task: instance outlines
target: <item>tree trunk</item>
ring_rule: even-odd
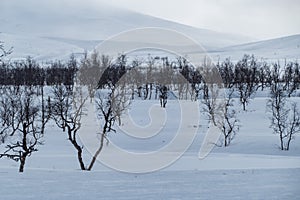
[[[44,97],[44,87],[42,84],[41,89],[41,95],[42,101],[41,99],[42,114],[42,121],[41,134],[44,135],[45,125],[45,112]]]
[[[20,173],[24,172],[25,163],[26,159],[26,155],[22,155],[20,159],[20,163],[19,170]]]
[[[79,160],[81,170],[86,170],[83,160],[82,155],[82,150],[80,147],[80,151],[79,149],[77,155],[78,153],[77,157],[78,155],[78,162]]]
[[[282,133],[280,133],[280,138],[281,146],[281,150],[284,150],[283,140]]]
[[[67,126],[68,130],[68,134],[69,140],[70,141],[77,151],[77,156],[80,166],[81,170],[86,170],[86,168],[83,161],[82,154],[82,147],[79,145],[78,144],[76,140],[76,138],[72,138],[72,131],[71,131],[69,126]]]
[[[217,125],[215,118],[215,113],[213,112],[210,113],[211,117],[211,121],[213,122],[214,126],[218,126]]]
[[[133,83],[131,86],[131,99],[133,100],[134,99],[135,87]]]
[[[152,83],[150,83],[150,87],[149,100],[151,100],[152,96],[152,92],[153,86],[152,88]]]
[[[148,97],[149,91],[148,84],[145,85],[145,90],[144,99],[145,101]]]
[[[122,125],[121,116],[117,116],[119,126],[121,126]]]
[[[225,141],[224,139],[225,144],[224,144],[226,148],[228,146],[227,137],[226,135],[225,137]]]
[[[287,152],[289,150],[291,139],[292,141],[292,133],[289,133],[288,142],[287,140],[286,148]]]
[[[104,145],[104,134],[102,134],[99,148],[98,148],[93,157],[89,166],[87,170],[90,171],[92,168],[98,156],[102,150]]]
[[[246,102],[244,101],[242,102],[243,106],[243,111],[246,111]]]

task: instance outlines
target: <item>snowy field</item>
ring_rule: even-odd
[[[266,105],[268,93],[259,91],[247,107],[247,111],[242,111],[242,106],[237,98],[234,106],[241,126],[239,132],[227,148],[216,145],[204,160],[199,158],[199,153],[210,126],[201,104],[187,116],[186,122],[182,124],[181,111],[178,101],[169,98],[166,109],[161,108],[158,100],[135,100],[130,107],[129,114],[135,125],[146,128],[152,135],[141,129],[139,138],[128,135],[133,130],[129,128],[126,135],[123,131],[130,121],[123,120],[123,126],[116,127],[117,133],[109,133],[110,146],[105,146],[99,157],[113,160],[117,166],[113,169],[98,161],[90,172],[80,170],[76,151],[68,139],[67,134],[57,127],[53,121],[47,124],[44,138],[44,145],[36,147],[40,149],[27,158],[24,173],[18,173],[19,163],[5,158],[0,158],[0,200],[63,200],[100,199],[115,200],[119,199],[136,200],[192,200],[196,199],[229,200],[263,200],[300,200],[300,133],[296,134],[289,151],[281,151],[279,136],[272,133],[268,111]],[[204,26],[204,29],[182,24],[140,12],[118,6],[109,5],[105,3],[95,4],[91,1],[64,1],[60,0],[42,1],[32,0],[22,1],[0,0],[0,40],[8,51],[13,46],[13,53],[8,55],[0,58],[8,61],[21,60],[30,55],[35,61],[45,63],[56,60],[68,61],[72,53],[78,59],[87,51],[91,51],[103,41],[111,40],[124,31],[145,27],[153,27],[176,31],[200,44],[209,54],[214,62],[230,58],[233,63],[242,59],[244,54],[254,54],[259,62],[278,63],[285,67],[285,62],[300,60],[300,35],[290,22],[295,20],[285,21],[285,17],[277,21],[276,17],[287,13],[276,9],[272,18],[265,17],[266,29],[246,18],[240,18],[241,26],[233,20],[242,13],[244,17],[243,6],[238,8],[237,12],[228,12],[235,6],[223,4],[226,11],[212,5],[210,10],[199,6],[201,13],[212,13],[217,29],[222,30],[218,18],[223,22],[229,19],[222,14],[232,14],[232,31],[239,31],[239,34],[224,33],[207,29],[214,26]],[[172,56],[181,54],[189,59],[203,52],[192,48],[186,52],[182,52],[185,46],[178,39],[163,48],[159,48],[158,43],[152,41],[153,34],[148,33],[143,45],[148,48],[138,48],[130,52],[132,59],[147,58],[151,46],[157,47],[150,55],[157,56],[168,55],[171,60],[177,60]],[[83,119],[83,125],[80,131],[84,163],[89,164],[98,144],[99,135],[94,131],[82,131],[94,129],[93,114]],[[130,153],[141,155],[151,152],[159,152],[168,147],[166,153],[158,158],[149,156],[139,160],[131,160],[121,155],[111,154],[112,144]],[[248,15],[253,19],[257,17],[257,22],[262,22],[260,18],[269,14],[278,4],[270,5],[264,3],[259,5],[263,11],[261,16],[256,8],[251,10],[256,15]],[[257,39],[243,35],[236,27],[242,30],[245,24],[253,30],[265,34],[269,32],[270,36]],[[125,173],[124,166],[135,168],[139,170],[146,166],[150,173]],[[177,137],[176,133],[179,128],[187,132],[176,145],[171,145]],[[273,20],[280,29],[278,38],[272,38],[272,26]],[[161,8],[165,14],[165,1],[158,4],[151,2],[157,12]],[[158,167],[154,165],[159,161],[166,161],[175,157],[174,162]],[[192,131],[196,133],[187,149],[182,150],[182,146],[190,139]],[[287,16],[297,18],[290,4],[286,3],[289,12]],[[281,23],[290,24],[292,33],[283,34],[286,27]],[[182,6],[178,8],[184,15],[193,13]],[[293,99],[300,106],[300,91]],[[110,43],[112,49],[118,50],[120,43]],[[121,45],[133,46],[137,43],[128,43],[121,40]],[[251,3],[250,7],[246,4],[245,13],[257,3]],[[152,107],[155,111],[151,119],[148,114]],[[131,38],[139,44],[139,37],[132,36]],[[174,0],[167,8],[176,11],[173,7]],[[0,144],[0,153],[4,148],[4,144]],[[253,34],[244,29],[245,35]],[[170,34],[166,39],[172,39],[174,35]],[[196,12],[192,19],[198,18]],[[199,117],[192,115],[196,111]],[[123,173],[114,169],[123,169]],[[163,115],[166,120],[160,120]],[[93,108],[94,104],[86,107]],[[197,4],[190,4],[196,8]],[[194,119],[199,119],[196,124]],[[264,8],[268,8],[266,13]]]
[[[126,199],[130,200],[135,199],[175,199],[232,199],[298,199],[300,194],[299,187],[299,183],[300,169],[270,169],[226,170],[200,171],[202,170],[177,171],[162,171],[154,173],[137,175],[131,174],[127,174],[111,171],[103,172],[99,171],[91,172],[82,172],[74,170],[61,171],[45,170],[28,170],[23,174],[18,174],[11,170],[5,170],[1,169],[1,199],[68,199],[72,200],[81,199]]]
[[[206,133],[208,124],[205,116],[201,114],[198,132],[192,144],[182,157],[166,168],[149,173],[129,173],[119,172],[104,166],[98,161],[91,172],[80,171],[75,151],[67,139],[66,133],[61,132],[54,124],[49,124],[45,137],[45,145],[39,147],[39,151],[33,154],[27,161],[24,174],[18,173],[18,163],[5,159],[0,159],[0,188],[1,198],[6,200],[15,199],[118,199],[220,199],[224,200],[231,199],[299,199],[300,192],[299,188],[300,182],[300,137],[296,134],[296,139],[292,142],[290,151],[282,151],[278,149],[279,141],[278,135],[274,135],[269,127],[270,123],[266,109],[266,98],[257,97],[250,102],[246,112],[242,111],[241,106],[236,102],[236,109],[242,126],[238,134],[229,147],[217,147],[203,160],[198,159],[198,153]],[[154,151],[167,145],[174,135],[179,122],[179,108],[176,100],[170,100],[167,105],[166,112],[167,119],[164,128],[156,135],[147,139],[139,140],[120,133],[110,133],[110,140],[122,148],[134,152]],[[142,101],[137,100],[131,106],[130,113],[135,123],[142,126],[151,123],[147,112],[150,107],[160,102],[152,100]],[[88,162],[91,156],[85,147],[84,157]]]

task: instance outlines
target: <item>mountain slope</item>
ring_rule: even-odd
[[[251,41],[250,39],[240,36],[221,33],[204,29],[200,29],[184,25],[131,11],[96,3],[92,1],[86,1],[84,2],[67,0],[41,1],[29,0],[25,1],[17,0],[13,1],[9,0],[1,0],[0,5],[0,22],[1,26],[0,40],[5,41],[6,45],[14,47],[14,53],[11,57],[20,58],[29,55],[38,58],[61,58],[72,53],[82,52],[86,49],[90,49],[100,41],[108,38],[123,31],[144,27],[159,27],[171,29],[181,32],[194,39],[207,49],[210,50]],[[52,53],[48,55],[48,52],[44,50],[47,49]]]
[[[210,54],[214,59],[218,59],[223,60],[229,57],[233,60],[241,59],[244,54],[254,54],[257,58],[261,58],[269,60],[273,60],[275,61],[279,59],[284,59],[293,60],[300,59],[300,33],[299,35],[295,35],[284,37],[268,40],[256,42],[249,43],[222,48],[216,51],[211,51]]]

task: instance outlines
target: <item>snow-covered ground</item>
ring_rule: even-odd
[[[53,122],[48,124],[43,145],[27,159],[24,173],[18,173],[18,163],[4,158],[0,158],[0,200],[30,199],[65,199],[69,200],[84,199],[179,199],[219,199],[223,200],[244,199],[300,199],[300,134],[296,135],[289,151],[279,151],[279,136],[272,133],[269,117],[266,107],[266,93],[259,93],[255,99],[251,100],[246,112],[242,111],[237,98],[235,107],[241,124],[240,130],[229,147],[215,147],[205,159],[198,158],[201,145],[205,138],[209,125],[205,115],[200,111],[199,123],[183,123],[183,131],[198,131],[188,150],[179,153],[177,146],[172,146],[165,155],[180,155],[176,161],[165,167],[161,166],[148,173],[126,173],[117,171],[97,162],[91,172],[81,171],[76,157],[76,152],[68,140],[66,134],[56,127]],[[254,54],[258,59],[263,58],[270,62],[287,59],[293,61],[300,58],[300,35],[256,42],[251,38],[195,28],[131,11],[104,5],[100,7],[88,5],[78,7],[71,2],[63,7],[59,6],[60,0],[55,0],[50,3],[41,2],[0,0],[0,41],[5,41],[5,48],[14,47],[13,52],[7,59],[19,59],[30,56],[39,61],[59,59],[66,60],[72,53],[80,55],[86,50],[91,50],[100,42],[123,31],[144,27],[158,27],[176,30],[194,39],[204,46],[214,61],[222,61],[229,56],[234,61],[241,59],[244,54]],[[176,136],[176,132],[182,122],[179,106],[177,100],[169,100],[165,112],[159,106],[158,100],[136,100],[131,106],[129,113],[136,124],[140,126],[148,125],[155,135],[140,139],[121,133],[124,127],[117,128],[117,132],[109,135],[111,143],[106,149],[110,147],[112,143],[128,152],[143,153],[159,151],[170,144]],[[113,157],[121,170],[123,165],[140,166],[146,165],[154,166],[155,160],[146,160],[146,164],[120,156]],[[94,150],[83,137],[84,161],[88,163]],[[158,107],[159,118],[164,113],[167,119],[161,123],[156,116],[148,117],[148,110],[154,106]],[[144,52],[138,52],[136,56],[145,56]],[[91,132],[93,138],[97,139],[97,135]],[[151,121],[159,127],[151,126]],[[170,157],[160,157],[161,161]],[[195,53],[191,48],[189,54]],[[298,96],[295,100],[300,101]]]
[[[93,171],[89,172],[80,171],[75,152],[67,139],[66,133],[61,132],[54,124],[49,124],[45,137],[45,145],[41,146],[39,151],[33,154],[28,160],[25,167],[25,173],[21,174],[17,172],[18,164],[6,159],[0,159],[0,189],[1,199],[118,199],[253,199],[298,199],[300,194],[299,186],[300,182],[300,134],[296,135],[296,139],[292,142],[290,151],[282,151],[278,150],[279,139],[278,135],[274,135],[269,127],[270,123],[266,109],[266,97],[257,97],[251,101],[246,112],[241,111],[241,106],[236,102],[236,110],[238,110],[238,117],[242,125],[238,134],[229,147],[215,147],[211,153],[204,159],[198,159],[198,153],[206,133],[208,124],[205,116],[201,114],[198,132],[192,144],[182,157],[166,168],[149,173],[129,173],[119,172],[104,166],[98,161]],[[132,152],[156,151],[168,144],[174,136],[180,122],[180,109],[176,100],[169,100],[166,110],[166,118],[165,125],[157,135],[144,139],[135,139],[119,132],[110,134],[110,140],[122,148]],[[155,104],[159,104],[158,100],[149,100],[145,101],[137,100],[131,105],[130,113],[135,123],[141,126],[151,123],[151,119],[148,115],[148,110]],[[85,147],[84,157],[87,162],[91,156]],[[137,166],[141,163],[132,163]],[[115,157],[120,160],[122,166],[121,158]],[[192,128],[198,127],[193,125]]]
[[[189,200],[198,199],[221,199],[225,200],[242,199],[298,199],[300,194],[299,188],[299,183],[300,169],[250,169],[248,170],[231,170],[199,171],[195,170],[191,171],[171,171],[137,175],[114,172],[82,172],[73,170],[67,171],[59,171],[29,170],[24,174],[17,174],[9,170],[1,173],[1,199],[11,200],[20,199],[43,199],[47,200],[58,199],[78,200],[83,199],[126,199],[130,200],[151,199],[167,199],[180,200],[185,199]]]

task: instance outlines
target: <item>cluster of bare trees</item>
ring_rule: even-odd
[[[0,63],[0,85],[15,85],[19,86],[26,85],[30,86],[31,85],[35,86],[48,85],[54,85],[61,84],[70,85],[74,84],[74,80],[78,67],[76,60],[72,56],[67,63],[63,63],[59,61],[54,61],[56,62],[49,63],[42,65],[38,63],[34,60],[29,57],[24,61],[6,62]]]
[[[53,121],[62,131],[66,133],[68,139],[76,151],[78,162],[82,170],[91,170],[105,143],[104,141],[108,141],[107,136],[109,132],[114,131],[113,125],[117,119],[121,124],[121,115],[129,105],[130,101],[125,89],[125,82],[115,80],[115,73],[119,73],[119,69],[111,64],[110,58],[102,55],[101,61],[98,65],[92,62],[93,57],[82,61],[83,67],[79,67],[76,61],[72,58],[66,63],[56,62],[45,68],[41,67],[31,59],[19,63],[9,64],[3,64],[1,69],[8,75],[24,77],[11,82],[9,78],[3,79],[0,89],[1,96],[0,101],[0,141],[1,149],[0,158],[6,157],[20,163],[19,171],[23,173],[26,159],[32,155],[32,153],[38,151],[38,146],[44,143],[43,138],[47,131],[46,125],[49,121]],[[99,147],[92,157],[90,163],[86,165],[83,158],[83,146],[79,139],[78,132],[82,124],[82,118],[85,114],[85,108],[88,97],[95,98],[96,108],[98,115],[101,120],[102,128],[100,135]],[[105,79],[99,76],[104,73],[109,74]],[[90,94],[85,97],[84,93],[86,87]],[[81,68],[80,72],[76,74],[78,68]],[[107,70],[101,71],[107,67]],[[21,72],[20,76],[17,72]],[[95,130],[95,133],[100,130]]]
[[[102,128],[99,134],[100,137],[98,149],[94,153],[89,164],[86,165],[83,158],[83,146],[79,139],[78,132],[82,124],[82,117],[87,114],[85,108],[89,95],[83,95],[83,91],[84,87],[80,86],[75,86],[72,90],[72,87],[63,85],[53,86],[51,95],[52,95],[50,106],[51,106],[51,115],[57,126],[62,129],[62,131],[67,133],[67,137],[69,141],[75,149],[77,153],[77,157],[81,170],[91,170],[93,167],[97,158],[102,150],[106,142],[109,142],[107,135],[111,132],[115,132],[114,124],[118,119],[120,125],[120,118],[122,114],[128,107],[130,103],[130,98],[126,94],[125,88],[118,85],[111,84],[106,86],[105,90],[96,89],[93,97],[95,101],[96,109]],[[100,131],[95,129],[95,133]]]
[[[89,165],[85,165],[83,157],[83,147],[79,139],[78,132],[82,124],[82,116],[85,115],[85,104],[88,97],[83,95],[81,86],[61,85],[50,86],[48,94],[50,98],[43,99],[41,95],[40,87],[34,86],[2,86],[0,90],[1,94],[0,105],[0,142],[4,150],[0,154],[0,158],[6,157],[20,163],[19,171],[23,173],[26,159],[34,152],[38,151],[38,146],[44,144],[43,137],[47,132],[46,125],[51,119],[67,136],[67,138],[77,152],[77,159],[82,170],[91,170],[96,160],[104,145],[104,141],[108,141],[107,134],[114,130],[113,126],[118,117],[128,108],[130,100],[124,93],[124,88],[120,88],[116,86],[107,87],[106,91],[97,90],[95,99],[97,112],[103,123],[100,133],[99,149],[94,154]],[[95,129],[95,133],[100,131]]]
[[[220,94],[220,88],[202,75],[206,73],[201,66],[197,68],[191,67],[187,61],[180,62],[181,70],[182,75],[189,81],[193,91],[190,96],[191,100],[195,96],[200,98],[205,106],[204,110],[208,115],[213,124],[219,127],[224,135],[221,145],[228,146],[238,131],[240,125],[237,117],[237,113],[233,108],[233,101],[238,98],[244,112],[250,100],[258,90],[267,90],[270,94],[270,99],[267,105],[271,113],[271,126],[275,134],[278,134],[280,139],[280,150],[289,150],[290,143],[295,138],[295,134],[299,132],[299,112],[297,104],[297,96],[296,91],[300,89],[300,77],[299,64],[296,62],[286,62],[282,65],[279,63],[274,63],[258,62],[253,55],[245,55],[241,60],[234,63],[227,59],[223,62],[215,65],[221,75],[226,93],[225,97],[225,102],[217,104],[217,100]],[[217,120],[215,116],[222,116],[223,120]],[[294,97],[294,102],[288,97]]]
[[[125,55],[121,55],[114,61],[110,57],[93,52],[89,58],[86,54],[79,63],[72,57],[68,62],[64,63],[58,61],[42,65],[29,58],[25,61],[14,62],[10,63],[0,61],[0,140],[1,150],[0,157],[6,157],[20,163],[19,171],[23,172],[26,159],[34,152],[38,151],[38,146],[43,144],[43,136],[47,133],[46,124],[51,120],[66,134],[69,141],[76,151],[78,162],[82,170],[91,170],[96,160],[108,139],[108,134],[113,131],[115,122],[121,125],[121,116],[128,107],[131,100],[137,98],[145,100],[150,99],[160,99],[161,107],[166,107],[169,91],[175,91],[178,99],[202,100],[204,108],[214,126],[218,126],[223,135],[221,146],[228,146],[239,131],[240,124],[233,104],[236,98],[240,102],[244,111],[251,98],[257,90],[270,90],[270,98],[267,106],[271,112],[271,126],[273,130],[280,138],[280,149],[289,150],[290,144],[296,133],[300,131],[300,114],[296,104],[288,102],[289,97],[295,96],[295,91],[300,88],[300,79],[299,64],[295,62],[286,63],[281,67],[279,63],[271,64],[257,61],[254,56],[245,55],[240,61],[234,63],[227,59],[221,63],[214,64],[207,61],[201,66],[194,67],[182,56],[170,62],[168,57],[149,57],[145,60],[135,59],[129,63]],[[86,103],[94,103],[101,123],[99,146],[88,165],[83,160],[83,146],[78,137],[78,132],[82,125],[82,118],[85,114],[85,107]],[[225,91],[224,101],[219,102],[221,84]],[[4,44],[0,43],[1,58],[10,53],[2,48]],[[223,79],[223,83],[215,82],[214,78],[219,75]],[[88,95],[83,95],[86,88]]]
[[[28,86],[1,86],[0,113],[0,124],[1,122],[0,131],[1,143],[5,143],[5,148],[4,152],[0,153],[0,157],[6,157],[20,163],[19,171],[23,173],[26,160],[33,152],[38,151],[38,146],[43,144],[43,140],[45,124],[49,121],[50,118],[49,105],[43,107],[44,103],[41,103],[42,99],[38,97],[39,89],[40,88]]]
[[[225,88],[234,88],[237,94],[236,94],[242,106],[243,110],[246,110],[246,107],[250,100],[258,89],[263,90],[270,87],[273,81],[272,72],[277,66],[280,70],[281,76],[279,77],[289,97],[294,95],[296,90],[300,88],[300,68],[298,62],[285,62],[282,67],[279,63],[268,63],[263,61],[259,62],[257,60],[253,55],[245,55],[242,59],[236,62],[233,62],[229,59],[225,59],[225,61],[216,63],[217,64],[209,63],[212,67],[216,67],[222,79]],[[207,72],[203,71],[203,66],[198,66],[194,67],[183,58],[175,66],[179,68],[180,72],[190,84],[193,92],[185,98],[193,99],[196,95],[196,97],[202,98],[207,94],[206,90],[209,80],[205,80],[202,75]],[[201,97],[201,90],[203,94]]]

